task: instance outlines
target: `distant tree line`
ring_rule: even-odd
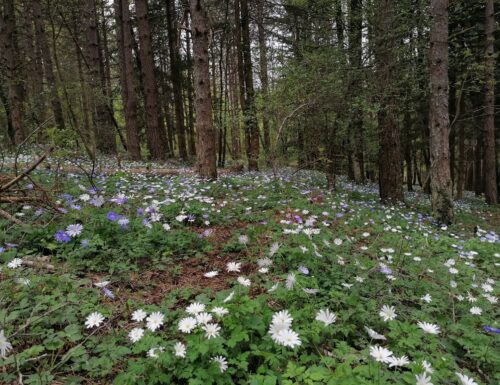
[[[230,158],[233,164],[246,164],[249,171],[279,164],[291,164],[324,171],[331,186],[340,172],[355,182],[379,181],[381,200],[389,202],[403,201],[403,186],[411,192],[416,184],[431,194],[435,216],[444,223],[453,220],[452,198],[462,199],[465,189],[484,195],[488,203],[498,202],[498,168],[497,141],[499,98],[494,88],[500,72],[495,59],[499,50],[498,13],[492,0],[189,0],[0,0],[0,131],[4,144],[18,145],[32,139],[42,142],[63,137],[65,145],[95,158],[99,154],[124,154],[132,160],[147,159],[161,161],[176,157],[194,164],[201,176],[215,178],[219,167],[224,167]]]

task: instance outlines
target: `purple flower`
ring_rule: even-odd
[[[121,205],[127,202],[128,200],[128,198],[127,197],[123,197],[119,196],[121,197],[117,197],[110,199],[110,201],[115,203],[119,205]]]
[[[0,253],[2,253],[6,250],[5,249],[4,247],[0,247]]]
[[[138,216],[142,216],[144,213],[144,209],[142,208],[138,208],[136,212]]]
[[[35,216],[37,217],[41,216],[44,212],[44,209],[42,208],[38,209],[35,212]]]
[[[194,214],[188,214],[187,219],[190,222],[194,222],[196,217]]]
[[[114,294],[111,290],[106,287],[103,287],[102,290],[104,295],[109,298],[113,300],[115,299],[115,295]]]
[[[212,235],[213,231],[212,229],[206,229],[206,231],[205,229],[201,235],[201,237],[208,237]]]
[[[54,236],[55,240],[58,242],[63,243],[67,243],[71,241],[71,237],[63,230],[59,230]]]
[[[115,212],[111,211],[107,213],[107,219],[111,221],[115,221],[119,219],[121,217]]]
[[[297,223],[303,223],[303,221],[301,217],[297,215],[295,215],[294,218]]]
[[[305,275],[309,275],[309,269],[307,267],[303,266],[299,266],[298,271],[299,269],[299,272]]]
[[[380,272],[385,275],[391,275],[393,272],[390,268],[384,265],[385,266],[381,266],[379,269]]]
[[[488,332],[497,333],[497,334],[500,333],[500,329],[495,328],[490,326],[483,326],[483,329]]]

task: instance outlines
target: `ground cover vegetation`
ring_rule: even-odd
[[[499,383],[498,275],[500,234],[498,131],[498,11],[495,0],[0,0],[0,385],[152,385],[156,384],[341,385],[482,385]]]
[[[406,205],[385,206],[379,203],[376,186],[354,184],[342,179],[335,193],[325,190],[325,178],[320,172],[281,170],[276,177],[271,173],[229,174],[212,183],[193,176],[149,176],[124,172],[97,176],[92,186],[83,174],[68,174],[62,181],[64,193],[56,197],[60,215],[25,205],[17,216],[27,225],[11,227],[1,235],[1,321],[2,383],[48,384],[69,383],[159,384],[163,383],[336,384],[485,384],[498,382],[497,274],[499,257],[498,214],[473,195],[456,203],[457,224],[439,227],[432,217],[425,193],[408,193]],[[33,180],[54,178],[53,170],[36,172]]]

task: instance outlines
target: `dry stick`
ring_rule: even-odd
[[[36,168],[39,164],[43,162],[48,155],[53,151],[54,147],[50,146],[46,151],[39,159],[34,162],[24,171],[19,175],[13,179],[11,181],[0,187],[0,192],[7,190],[10,187],[18,182],[25,177]]]
[[[19,203],[34,202],[42,203],[46,202],[41,198],[35,197],[26,197],[6,196],[0,196],[0,203],[12,203],[21,202]]]
[[[40,261],[23,260],[23,264],[33,267],[42,267],[47,269],[48,270],[55,270],[55,266],[51,264]]]
[[[24,223],[7,212],[0,208],[0,216],[1,216],[14,223],[18,225],[23,225]]]

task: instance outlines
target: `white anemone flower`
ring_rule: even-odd
[[[316,320],[323,323],[325,327],[326,326],[335,323],[337,316],[328,309],[322,309],[317,312],[315,319]]]

